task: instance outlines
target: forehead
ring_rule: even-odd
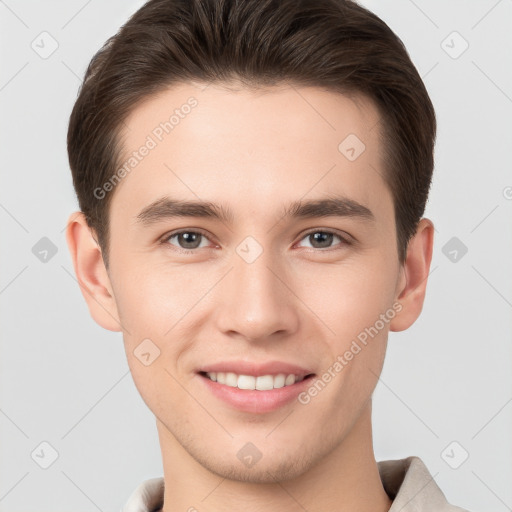
[[[232,205],[234,209],[269,214],[278,210],[284,202],[296,200],[307,195],[312,198],[327,193],[338,192],[366,204],[392,200],[382,177],[379,113],[371,101],[362,96],[348,96],[314,87],[283,85],[265,89],[229,88],[216,84],[177,84],[147,99],[135,107],[125,121],[121,136],[123,149],[119,166],[124,168],[123,177],[116,186],[113,201],[124,215],[134,215],[149,203],[166,194],[187,199],[202,199]]]

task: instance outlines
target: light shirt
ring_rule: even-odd
[[[411,456],[404,459],[388,460],[377,462],[379,472],[385,491],[393,502],[389,512],[470,512],[466,510],[449,504],[422,460],[416,456]],[[120,512],[161,512],[164,495],[164,481],[163,476],[143,481],[134,491],[123,508]]]

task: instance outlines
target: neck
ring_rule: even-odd
[[[165,426],[157,419],[157,425],[162,453],[165,487],[163,512],[196,511],[206,510],[217,512],[232,510],[243,510],[247,512],[277,511],[282,512],[339,510],[345,512],[387,512],[393,503],[384,490],[373,451],[370,400],[346,437],[325,457],[313,464],[296,478],[270,483],[257,483],[227,479],[215,474],[202,466],[181,446]]]

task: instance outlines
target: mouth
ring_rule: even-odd
[[[304,375],[291,373],[287,374],[283,373],[260,375],[255,376],[253,375],[238,374],[231,372],[210,372],[200,371],[199,373],[201,376],[219,384],[242,390],[250,390],[267,391],[292,386],[297,383],[312,378],[315,374],[312,373]]]
[[[196,372],[206,389],[206,393],[217,400],[222,407],[226,406],[239,412],[261,415],[275,411],[293,403],[301,392],[310,386],[315,374],[302,372],[298,369],[298,373],[265,373],[252,375],[232,372],[212,371],[201,371]]]

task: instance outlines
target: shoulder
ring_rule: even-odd
[[[390,512],[472,512],[449,503],[437,484],[434,477],[420,458],[416,456],[410,456],[404,459],[388,460],[378,462],[378,468],[384,488],[393,501]]]

